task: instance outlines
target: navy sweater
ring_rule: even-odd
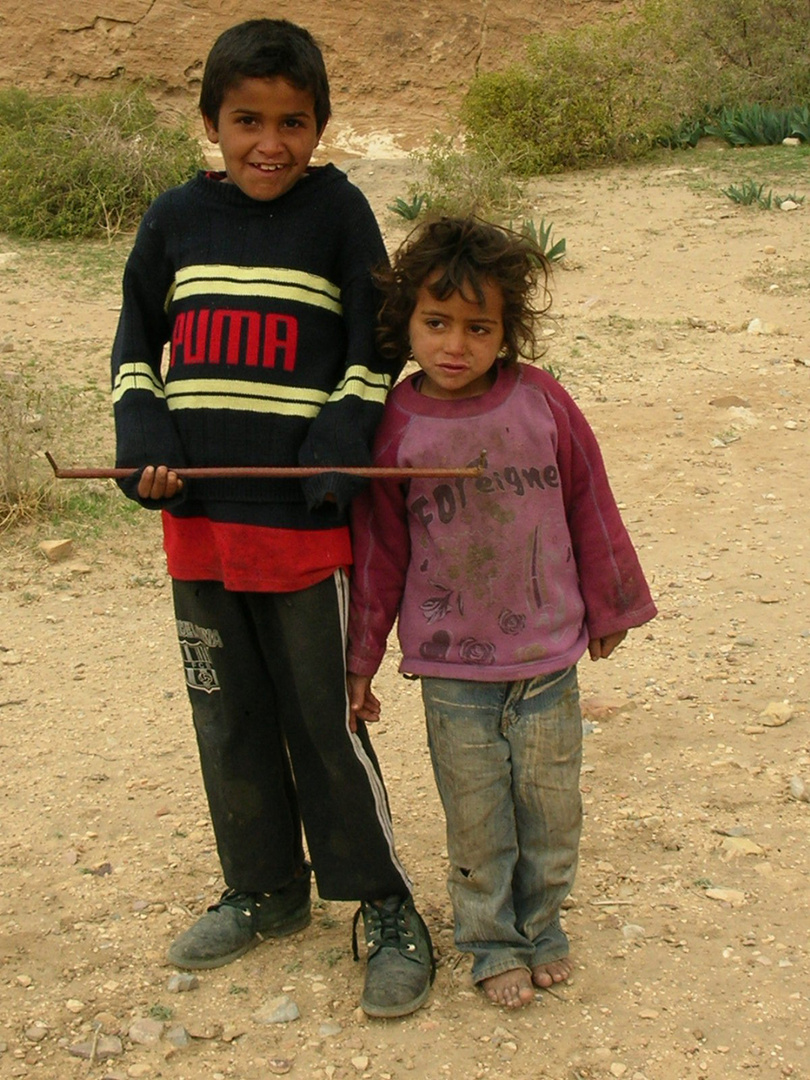
[[[123,303],[113,350],[112,371],[118,466],[220,466],[367,465],[370,460],[370,444],[395,372],[377,354],[374,338],[377,301],[369,270],[387,259],[378,226],[364,196],[336,167],[314,167],[283,197],[267,202],[250,199],[236,186],[203,173],[158,197],[143,218],[123,278]],[[206,515],[215,520],[290,528],[332,527],[343,522],[347,502],[363,482],[329,473],[305,480],[198,480],[188,484],[181,498],[158,504],[179,516]],[[121,485],[135,499],[137,478]],[[333,493],[337,501],[320,510],[326,492]]]

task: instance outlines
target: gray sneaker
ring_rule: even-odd
[[[361,913],[363,918],[368,955],[367,968],[361,1006],[366,1014],[373,1017],[400,1017],[414,1012],[425,1002],[435,975],[435,962],[429,930],[414,906],[412,897],[391,896],[379,905],[364,901],[354,918],[353,948],[354,956],[358,960],[356,928]]]
[[[311,869],[307,864],[304,873],[282,889],[272,893],[240,893],[230,889],[225,891],[217,903],[208,908],[207,912],[175,940],[168,951],[168,960],[178,967],[195,970],[223,966],[237,959],[266,937],[281,937],[305,928],[311,921],[310,899]]]

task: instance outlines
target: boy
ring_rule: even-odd
[[[206,62],[199,102],[207,135],[223,152],[225,174],[204,173],[159,197],[145,215],[124,273],[122,308],[112,362],[118,464],[139,470],[122,488],[144,506],[163,508],[164,542],[205,787],[227,890],[171,947],[168,959],[193,970],[228,964],[261,940],[298,931],[310,922],[310,867],[303,856],[302,821],[321,897],[360,900],[369,949],[362,1007],[372,1016],[400,1016],[416,1010],[426,998],[433,975],[429,932],[413,906],[408,879],[395,853],[386,793],[365,726],[350,724],[345,684],[346,570],[352,559],[345,513],[358,481],[327,471],[307,479],[181,481],[177,466],[293,466],[366,465],[371,439],[395,370],[380,359],[374,346],[375,300],[369,268],[386,260],[380,232],[365,199],[334,166],[309,167],[331,111],[323,57],[309,32],[285,20],[257,19],[237,25],[218,37]],[[161,376],[162,349],[171,343],[167,372]]]

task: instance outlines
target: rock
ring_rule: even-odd
[[[40,542],[38,546],[40,550],[50,562],[57,562],[66,558],[72,554],[73,546],[73,541],[69,539],[64,539],[60,540],[48,540]]]
[[[646,932],[644,928],[637,924],[625,924],[622,928],[622,934],[626,941],[636,941],[643,940],[646,936]]]
[[[25,1028],[25,1037],[31,1041],[35,1042],[39,1042],[47,1036],[49,1030],[47,1026],[40,1021],[36,1021]]]
[[[582,718],[597,721],[606,719],[630,707],[630,703],[627,698],[605,694],[590,697],[581,703]]]
[[[784,211],[790,211],[799,209],[800,204],[793,200],[789,199],[783,199],[780,204],[779,208]]]
[[[288,995],[284,994],[271,999],[262,1006],[257,1012],[253,1014],[253,1018],[256,1022],[265,1024],[286,1023],[299,1019],[300,1013],[297,1005]]]
[[[705,894],[708,898],[730,904],[732,907],[741,906],[745,903],[745,893],[739,890],[721,887],[705,889]]]
[[[285,1074],[291,1071],[293,1063],[291,1060],[282,1058],[272,1058],[267,1061],[267,1068],[269,1072],[279,1075]]]
[[[747,408],[751,405],[749,401],[736,395],[731,394],[717,397],[710,399],[709,404],[715,407],[722,408],[740,407]]]
[[[722,848],[731,855],[759,855],[764,854],[763,848],[751,840],[744,837],[730,837],[725,837],[721,844]]]
[[[337,1035],[341,1033],[343,1029],[341,1024],[335,1021],[325,1021],[320,1024],[318,1030],[318,1034],[323,1037],[329,1037]]]
[[[774,325],[758,318],[751,319],[747,326],[747,333],[754,335],[772,335],[778,333],[777,329]]]
[[[763,248],[763,254],[773,255],[777,253],[777,248],[773,245],[765,245]]]
[[[775,727],[782,726],[790,721],[793,716],[793,706],[786,702],[770,702],[760,714],[759,719],[762,724],[768,727]]]
[[[177,1049],[181,1049],[191,1045],[192,1039],[185,1027],[181,1025],[175,1025],[168,1029],[166,1033],[166,1038],[167,1042]]]
[[[798,137],[794,136],[788,136],[783,139],[781,144],[784,146],[800,146],[802,143],[802,139]]]
[[[164,1030],[164,1022],[148,1018],[139,1018],[130,1025],[128,1032],[129,1040],[136,1044],[149,1046],[157,1044],[160,1040]]]
[[[791,797],[798,801],[810,802],[810,790],[801,777],[797,776],[793,776],[790,780],[789,785],[789,789]]]
[[[351,1058],[351,1063],[358,1072],[364,1072],[368,1067],[369,1063],[369,1059],[367,1055],[358,1055]]]
[[[172,993],[178,993],[190,991],[199,988],[199,980],[196,975],[189,973],[175,973],[169,979],[167,985],[167,992]]]
[[[102,1035],[97,1040],[78,1043],[69,1047],[68,1052],[73,1056],[88,1060],[92,1058],[99,1060],[122,1056],[124,1052],[123,1044],[119,1037],[110,1035]]]

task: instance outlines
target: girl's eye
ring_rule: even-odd
[[[426,320],[426,324],[429,328],[434,329],[438,329],[442,328],[444,324],[442,320],[437,318],[431,318]]]
[[[489,333],[489,328],[485,326],[476,325],[472,325],[470,328],[471,332],[476,335],[481,336],[485,335]]]

